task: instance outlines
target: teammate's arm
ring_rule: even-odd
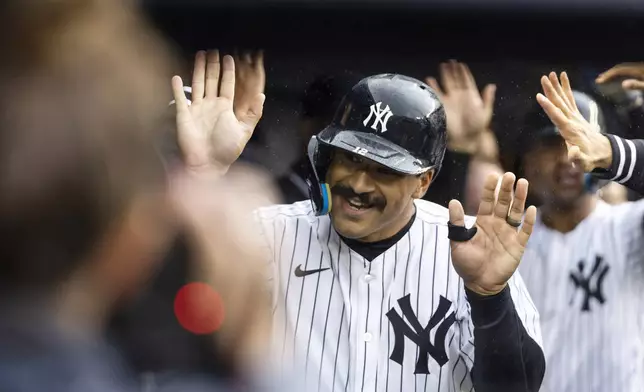
[[[565,72],[561,73],[559,80],[553,71],[549,76],[543,76],[541,82],[545,95],[537,94],[537,100],[553,123],[560,131],[567,144],[569,158],[583,166],[584,170],[601,179],[607,179],[616,181],[644,195],[644,140],[627,140],[614,135],[602,134],[583,118],[576,106],[572,93],[569,80]]]
[[[440,76],[442,88],[435,78],[429,77],[425,80],[438,95],[445,108],[447,120],[447,148],[441,169],[442,173],[433,183],[432,190],[425,195],[426,199],[444,206],[452,199],[464,200],[466,213],[475,213],[480,197],[479,186],[470,186],[481,178],[486,178],[489,173],[503,174],[498,163],[495,137],[490,129],[496,89],[494,85],[487,85],[480,93],[473,76],[467,65],[454,61],[440,64]]]

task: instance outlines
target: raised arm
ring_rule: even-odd
[[[496,86],[488,83],[480,93],[476,81],[467,64],[452,61],[440,65],[440,75],[442,88],[434,77],[426,77],[426,81],[435,91],[446,109],[448,142],[441,173],[434,182],[432,191],[427,193],[426,198],[438,204],[445,205],[454,198],[463,200],[466,213],[475,214],[481,194],[482,182],[490,173],[503,174],[498,161],[498,154],[495,137],[490,128],[495,98]]]
[[[588,172],[601,179],[616,181],[644,195],[644,140],[628,140],[603,132],[586,121],[577,108],[572,95],[572,91],[568,77],[565,72],[561,73],[560,78],[553,72],[547,76],[543,76],[541,80],[544,94],[537,94],[537,100],[553,123],[558,128],[568,147],[568,154],[570,159],[580,164]]]

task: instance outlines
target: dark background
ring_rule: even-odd
[[[265,50],[267,74],[267,101],[261,132],[265,134],[271,155],[289,160],[290,142],[299,108],[299,97],[307,84],[318,74],[354,71],[364,74],[395,72],[419,78],[437,74],[437,63],[450,59],[468,62],[480,87],[492,81],[498,85],[494,125],[503,153],[511,150],[522,111],[534,101],[534,96],[539,90],[539,78],[544,72],[567,70],[573,78],[573,87],[588,90],[588,82],[598,73],[619,62],[644,60],[644,0],[580,1],[552,0],[435,1],[429,0],[332,1],[246,0],[227,1],[209,0],[145,0],[142,4],[151,19],[189,60],[196,50],[215,47],[227,51],[237,48],[261,48]],[[280,172],[285,164],[276,163],[272,170]]]

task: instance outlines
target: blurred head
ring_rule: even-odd
[[[387,167],[358,155],[339,149],[335,149],[327,174],[326,180],[331,189],[333,208],[331,216],[335,229],[345,237],[370,242],[388,238],[396,234],[409,220],[415,212],[413,200],[422,198],[428,189],[433,176],[433,171],[417,175],[406,175],[398,173]]]
[[[137,288],[151,271],[173,228],[171,212],[166,201],[164,168],[152,144],[153,125],[167,104],[158,92],[166,87],[167,58],[157,39],[137,18],[135,10],[118,1],[41,2],[23,8],[17,3],[6,26],[21,37],[16,48],[9,40],[2,42],[2,53],[13,53],[0,61],[0,169],[0,273],[1,287],[5,290],[46,292],[72,286],[87,289],[84,294],[110,302]]]
[[[579,164],[575,166],[568,160],[566,143],[558,134],[540,138],[523,156],[523,173],[530,185],[529,189],[532,196],[545,206],[554,207],[558,209],[567,210],[575,206],[586,193],[584,173]]]
[[[542,205],[560,210],[568,210],[578,205],[581,199],[589,194],[589,187],[585,173],[581,167],[568,160],[566,143],[557,130],[540,107],[536,107],[527,114],[519,139],[518,148],[519,159],[517,173],[523,174],[530,184],[530,197]],[[594,100],[584,93],[574,91],[575,99],[577,105],[584,118],[603,129],[603,119],[598,106]]]

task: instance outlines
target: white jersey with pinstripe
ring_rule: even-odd
[[[448,212],[446,208],[418,199],[416,218],[407,234],[393,246],[370,262],[349,248],[333,229],[329,216],[315,217],[308,201],[265,208],[257,212],[272,255],[272,281],[274,289],[274,324],[275,348],[281,360],[292,365],[305,384],[301,390],[326,392],[355,391],[473,391],[470,372],[473,365],[475,345],[469,307],[462,281],[452,266],[447,231]],[[541,344],[539,316],[518,273],[509,281],[513,301],[525,328],[535,341]],[[296,270],[313,272],[301,278],[295,275]],[[422,347],[429,348],[430,354],[423,355]],[[474,218],[468,217],[467,221],[472,224]]]
[[[543,225],[539,215],[519,269],[541,315],[542,326],[547,367],[542,392],[596,392],[617,391],[644,392],[644,261],[642,229],[643,225],[644,202],[622,204],[614,206],[599,201],[592,213],[567,234],[555,231]]]

